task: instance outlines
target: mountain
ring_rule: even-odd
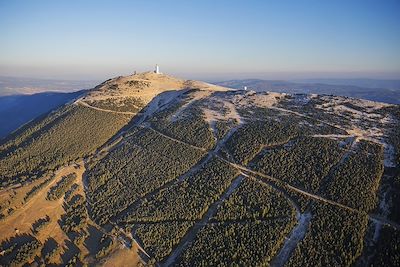
[[[253,266],[258,265],[289,266],[395,266],[399,263],[400,221],[397,204],[400,200],[400,106],[396,105],[341,96],[310,94],[294,94],[237,90],[198,81],[184,80],[162,74],[148,72],[107,80],[72,101],[26,124],[0,142],[1,221],[0,232],[2,238],[0,264],[11,265],[35,264],[129,266],[144,264],[166,266]]]
[[[368,82],[367,80],[329,80],[325,79],[315,80],[302,80],[299,82],[295,82],[275,80],[245,79],[241,80],[234,80],[219,82],[215,83],[218,85],[239,89],[243,89],[245,85],[248,88],[259,92],[264,91],[268,91],[288,93],[318,94],[337,95],[363,99],[394,104],[400,104],[400,82],[396,80],[391,81],[373,80]],[[376,88],[371,86],[384,86],[387,88]]]

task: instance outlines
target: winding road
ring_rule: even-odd
[[[93,106],[84,101],[83,101],[80,99],[79,99],[74,102],[75,105],[81,105],[90,108],[100,111],[106,112],[120,114],[131,115],[135,115],[138,114],[133,112],[129,112],[117,111],[104,109]]]

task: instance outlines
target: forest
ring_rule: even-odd
[[[120,146],[109,154],[95,165],[93,169],[88,171],[87,176],[89,184],[88,189],[88,196],[91,200],[91,207],[90,211],[93,217],[100,223],[105,223],[110,218],[117,215],[126,209],[133,203],[148,193],[153,191],[167,183],[177,178],[185,173],[206,154],[202,151],[194,149],[188,145],[175,142],[149,129],[143,129],[130,137]]]
[[[24,236],[17,236],[10,240],[6,240],[2,242],[1,246],[1,250],[3,253],[1,258],[0,256],[0,264],[3,264],[7,266],[21,266],[32,259],[40,249],[42,245],[40,241],[34,237],[30,235]],[[23,241],[16,241],[21,240]]]
[[[231,183],[234,178],[238,175],[238,171],[227,164],[216,158],[212,158],[202,169],[183,180],[159,192],[144,202],[134,210],[130,211],[126,216],[125,221],[130,223],[135,222],[157,222],[171,220],[181,220],[188,221],[199,220],[208,209],[210,205],[218,199]]]
[[[14,134],[0,144],[0,182],[3,187],[17,183],[22,183],[26,181],[37,179],[49,171],[54,171],[67,162],[81,158],[93,152],[110,138],[122,127],[130,120],[130,116],[126,115],[99,111],[86,107],[75,105],[69,105],[59,109],[50,115],[32,122],[20,129]]]
[[[234,161],[246,165],[259,151],[263,146],[280,144],[281,143],[285,143],[296,136],[296,130],[292,127],[284,127],[281,123],[271,120],[266,121],[257,121],[246,124],[238,129],[227,142],[225,147],[226,147],[230,155],[232,155]]]
[[[70,174],[63,176],[60,181],[57,182],[57,184],[50,188],[50,189],[47,194],[46,199],[49,200],[56,200],[62,197],[65,193],[71,186],[76,179],[77,177],[78,176],[74,173],[70,173]]]
[[[245,178],[236,190],[224,201],[211,221],[224,222],[245,221],[268,220],[268,219],[281,218],[294,219],[296,212],[290,201],[280,192],[268,185],[262,183],[254,179]]]
[[[84,101],[90,105],[101,109],[110,110],[121,112],[131,112],[136,113],[140,111],[145,105],[143,101],[139,98],[135,97],[126,97],[122,98],[112,98],[101,100],[92,100]]]
[[[319,105],[327,104],[320,96],[310,99],[308,99],[306,103],[299,105],[295,98],[305,97],[305,95],[295,95],[293,96],[287,96],[285,101],[279,102],[278,106],[302,114],[306,115],[313,118],[315,123],[318,119],[318,121],[323,121],[328,122],[332,124],[340,125],[342,127],[350,127],[351,123],[350,116],[347,117],[343,114],[339,115],[326,112],[316,107]],[[336,128],[337,134],[345,134],[347,133]]]
[[[178,244],[189,229],[193,226],[194,222],[190,221],[165,221],[167,222],[150,223],[146,223],[140,224],[136,226],[134,231],[137,238],[144,244],[144,248],[152,257],[149,264],[153,264],[161,261],[172,252],[173,248]]]
[[[314,193],[318,191],[324,178],[328,175],[331,168],[337,164],[341,159],[345,152],[339,145],[339,141],[326,138],[306,137],[299,137],[286,145],[274,147],[267,147],[262,151],[260,156],[255,158],[249,165],[255,169],[263,173],[286,182],[292,185]]]
[[[78,232],[82,229],[86,227],[88,218],[85,205],[84,199],[82,195],[77,194],[69,201],[64,203],[65,214],[61,218],[61,227],[65,233],[74,232]]]
[[[184,108],[184,106],[174,106],[159,114],[156,114],[151,120],[152,127],[167,135],[192,145],[206,149],[211,149],[215,144],[214,137],[209,125],[203,118],[203,113],[197,105],[193,104],[191,106],[186,108],[181,114],[179,108]],[[172,112],[176,112],[172,118],[171,114]]]
[[[328,181],[325,193],[326,197],[359,210],[367,212],[375,208],[377,204],[377,197],[376,193],[380,184],[380,180],[384,170],[383,165],[383,149],[380,145],[366,141],[360,141],[356,152],[351,154],[333,173],[331,179]]]
[[[257,221],[242,223],[238,222],[226,223],[208,224],[199,232],[191,245],[186,249],[173,266],[248,266],[267,265],[272,259],[281,246],[287,235],[293,227],[293,222],[286,220],[281,220]]]
[[[365,214],[358,213],[331,205],[318,202],[311,203],[311,211],[313,215],[310,225],[303,240],[300,241],[289,260],[286,266],[349,266],[361,255],[363,247],[363,238],[366,230],[368,218]]]

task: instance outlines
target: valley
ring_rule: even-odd
[[[396,202],[400,197],[400,110],[399,106],[335,96],[274,93],[259,93],[226,88],[195,81],[185,81],[162,74],[142,73],[108,80],[74,101],[24,126],[0,143],[1,221],[0,229],[1,243],[0,264],[18,266],[29,263],[75,266],[134,266],[142,264],[160,266],[236,265],[307,266],[394,266],[399,262],[400,224]]]

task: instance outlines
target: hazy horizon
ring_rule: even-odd
[[[302,81],[306,82],[313,81],[335,81],[356,80],[369,81],[367,80],[376,81],[400,81],[400,77],[386,78],[382,76],[371,77],[371,76],[354,75],[350,74],[346,75],[338,75],[337,73],[317,75],[313,76],[309,73],[225,73],[221,74],[205,73],[197,74],[189,73],[175,73],[163,72],[164,74],[179,78],[191,80],[198,80],[208,82],[218,82],[234,80],[255,80],[278,81],[289,81],[287,82]],[[133,74],[133,72],[126,72],[124,73],[120,73],[108,76],[98,76],[100,77],[90,79],[86,77],[79,78],[81,77],[45,76],[36,76],[10,75],[4,75],[0,74],[0,84],[2,83],[1,79],[19,79],[22,81],[26,81],[35,80],[39,81],[70,82],[90,82],[99,83],[111,78],[114,78],[120,76],[125,76]],[[153,71],[149,68],[148,70],[138,71],[139,72]]]
[[[39,78],[86,80],[97,80],[152,69],[157,62],[163,71],[174,76],[207,80],[223,80],[237,78],[289,79],[334,78],[355,78],[400,79],[400,73],[400,2],[395,0],[378,1],[374,0],[330,1],[204,1],[193,3],[182,1],[159,2],[155,1],[85,1],[81,2],[61,1],[1,1],[0,6],[0,75]]]

